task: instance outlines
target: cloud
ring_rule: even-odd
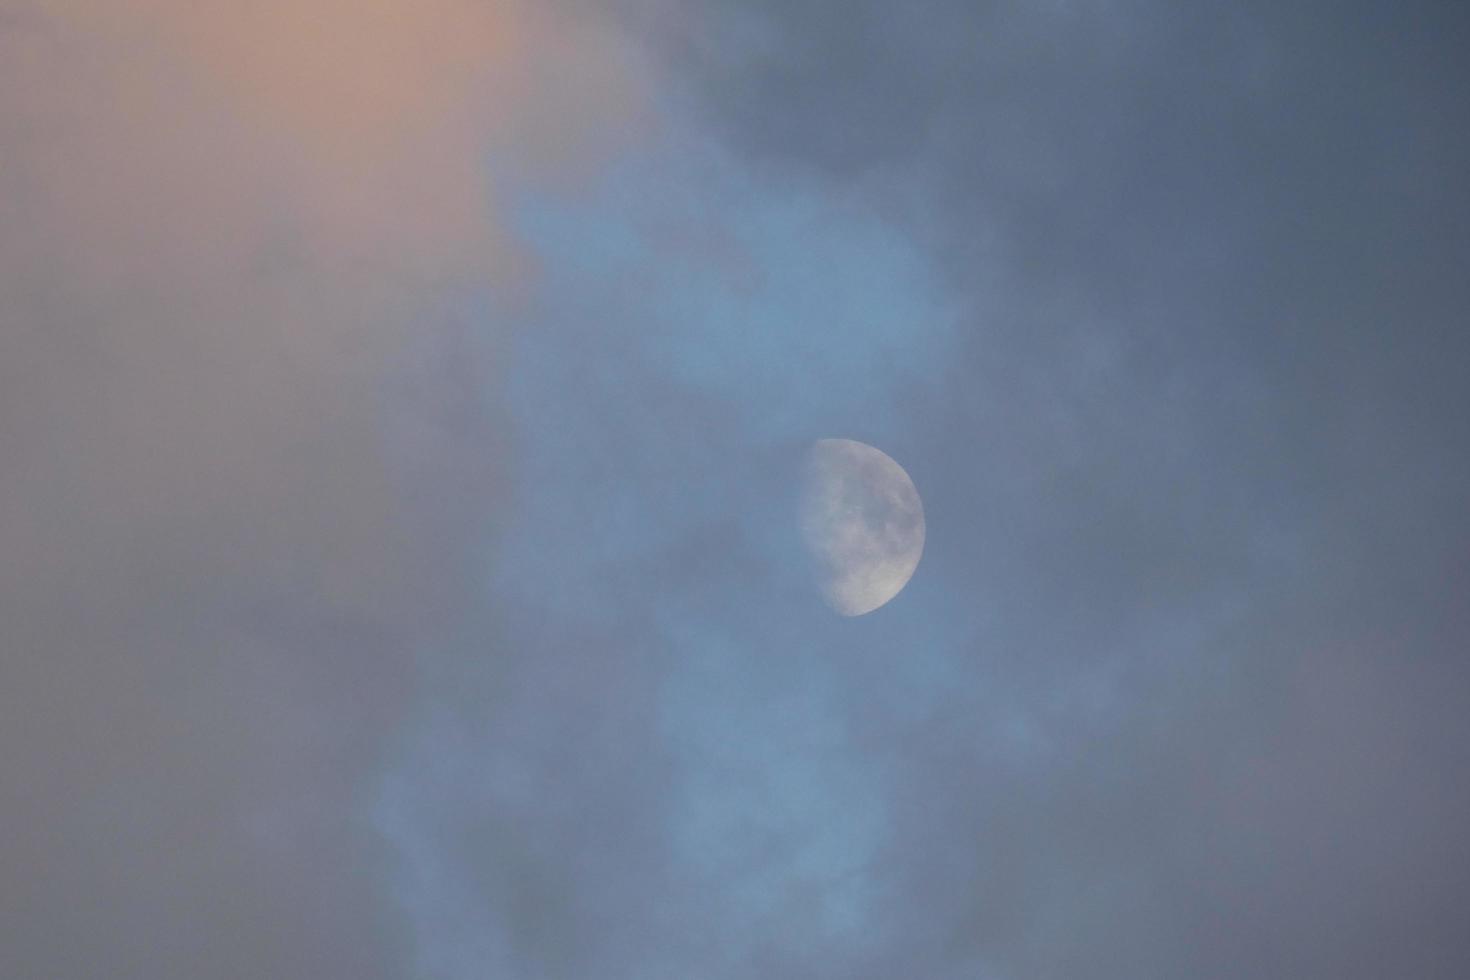
[[[842,660],[871,656],[870,643],[832,635],[833,615],[801,573],[794,493],[804,441],[833,429],[902,438],[903,398],[949,347],[951,315],[905,242],[873,216],[819,193],[751,178],[688,130],[668,125],[669,138],[632,155],[591,194],[571,202],[528,195],[514,213],[548,274],[512,354],[518,370],[504,392],[519,449],[518,485],[487,550],[483,608],[427,653],[422,703],[399,735],[376,813],[397,851],[397,894],[416,938],[420,972],[448,976],[741,976],[753,968],[783,976],[795,957],[823,976],[860,962],[871,946],[870,917],[884,906],[864,873],[886,834],[885,778],[855,753],[865,726],[851,717]],[[899,667],[899,682],[924,685]]]
[[[1464,672],[1467,409],[1462,375],[1467,145],[1458,121],[1463,15],[1431,6],[1178,9],[1148,2],[875,4],[622,3],[617,30],[583,5],[76,3],[0,7],[0,696],[0,860],[0,972],[16,976],[994,977],[1460,976],[1466,956],[1453,914],[1467,899]],[[894,603],[855,621],[831,616],[801,576],[789,496],[806,440],[861,437],[898,457],[922,491],[930,535],[918,573]]]
[[[939,3],[917,12],[882,4],[631,4],[664,48],[679,111],[674,173],[655,155],[566,212],[528,205],[529,234],[559,277],[520,348],[509,403],[525,453],[520,490],[489,563],[487,612],[433,655],[437,675],[380,804],[415,889],[405,906],[435,973],[579,976],[1025,977],[1458,976],[1467,954],[1450,918],[1470,889],[1460,827],[1470,816],[1454,763],[1467,739],[1464,592],[1465,392],[1458,376],[1465,288],[1449,257],[1464,254],[1463,128],[1454,126],[1457,14],[1247,6],[1220,15],[1157,4]],[[922,491],[930,535],[922,565],[903,594],[875,615],[841,623],[802,594],[781,499],[793,444],[852,434],[895,452]]]
[[[1239,7],[1223,15],[1146,3],[930,3],[919,13],[882,4],[711,4],[697,6],[721,31],[693,18],[663,33],[667,62],[684,75],[693,107],[751,167],[869,202],[912,237],[966,313],[955,350],[890,423],[907,435],[905,464],[923,490],[932,538],[913,588],[954,589],[934,628],[949,682],[903,725],[875,710],[877,695],[851,708],[895,740],[902,758],[883,876],[898,897],[871,975],[1310,976],[1457,975],[1467,951],[1442,914],[1470,893],[1470,868],[1453,827],[1470,815],[1445,757],[1468,736],[1450,706],[1466,704],[1464,577],[1466,392],[1455,372],[1467,290],[1447,259],[1465,252],[1465,131],[1450,121],[1465,74],[1449,41],[1466,23],[1443,8]]]
[[[0,551],[0,604],[7,627],[0,711],[7,830],[0,961],[7,976],[377,976],[394,970],[393,929],[381,917],[371,841],[352,810],[379,737],[403,702],[410,649],[464,590],[460,537],[506,483],[499,424],[483,385],[500,370],[492,336],[473,342],[463,326],[477,295],[510,304],[534,274],[500,215],[494,176],[549,182],[579,180],[641,114],[638,71],[615,32],[595,19],[509,2],[198,4],[158,0],[102,5],[57,0],[0,7]]]

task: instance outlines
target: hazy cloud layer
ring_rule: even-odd
[[[448,679],[385,796],[385,823],[404,846],[422,947],[444,974],[551,976],[1299,977],[1458,976],[1470,955],[1454,917],[1470,890],[1466,629],[1466,397],[1462,386],[1467,142],[1452,116],[1465,80],[1454,50],[1466,24],[1442,8],[1238,7],[1224,14],[1153,4],[936,4],[917,10],[877,4],[640,5],[629,13],[667,57],[684,141],[663,148],[685,168],[670,175],[656,154],[566,215],[527,206],[539,253],[564,276],[521,351],[511,407],[524,476],[492,556],[490,617],[435,657]],[[793,569],[788,468],[806,438],[869,438],[907,466],[924,496],[931,541],[916,579],[890,607],[850,623],[822,617]]]
[[[1467,19],[1446,5],[1035,3],[619,2],[615,29],[593,5],[323,3],[0,6],[0,607],[7,633],[0,669],[1,969],[7,976],[565,978],[1460,977],[1470,959],[1458,913],[1470,898],[1470,670],[1466,664],[1470,401],[1465,384],[1470,141],[1458,121]],[[794,500],[803,448],[820,437],[862,438],[893,456],[915,479],[929,523],[925,556],[908,588],[871,616],[835,617],[806,576]]]
[[[408,655],[464,591],[459,540],[504,482],[492,399],[480,385],[499,369],[492,338],[468,339],[461,314],[468,293],[524,290],[529,266],[497,213],[487,159],[503,171],[579,174],[636,111],[638,85],[615,37],[593,23],[500,3],[10,3],[0,6],[0,613],[0,810],[6,830],[0,849],[0,972],[9,977],[368,977],[394,974],[400,930],[383,914],[377,849],[356,806],[377,750],[413,686]]]

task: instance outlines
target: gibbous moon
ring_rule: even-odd
[[[813,444],[805,459],[800,510],[803,539],[816,569],[818,583],[827,602],[844,617],[866,614],[887,603],[905,587],[920,561],[925,539],[925,520],[918,492],[902,466],[873,446],[849,439],[822,439]]]

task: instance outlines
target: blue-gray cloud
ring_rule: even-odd
[[[888,838],[886,772],[865,760],[848,674],[855,660],[801,564],[793,499],[799,454],[815,435],[858,431],[900,453],[907,394],[939,370],[953,345],[955,312],[909,242],[866,211],[799,185],[762,186],[711,153],[674,140],[608,176],[596,196],[573,203],[527,198],[519,214],[545,271],[541,304],[517,335],[514,377],[505,389],[516,435],[518,485],[490,551],[485,619],[440,664],[460,711],[408,734],[402,770],[390,779],[382,808],[389,837],[402,844],[407,912],[418,924],[422,956],[469,976],[491,961],[531,975],[740,975],[756,960],[783,971],[796,962],[859,965],[881,916],[883,883],[870,872]],[[505,872],[504,890],[488,886],[478,913],[488,932],[458,933],[443,908]],[[534,910],[511,912],[521,891],[547,896]],[[508,818],[518,828],[499,834],[483,829]]]
[[[1451,257],[1464,255],[1466,140],[1450,118],[1463,77],[1447,40],[1464,22],[1430,8],[1191,11],[1157,4],[1063,5],[732,5],[705,3],[697,18],[645,24],[679,88],[670,155],[640,160],[589,202],[528,202],[521,214],[551,271],[545,304],[517,356],[515,427],[525,477],[493,548],[485,631],[439,658],[466,718],[412,737],[401,772],[415,772],[454,736],[473,745],[444,780],[475,786],[482,752],[560,781],[516,810],[539,906],[514,922],[487,911],[525,976],[644,976],[1457,976],[1467,955],[1452,916],[1470,885],[1457,827],[1470,813],[1460,766],[1464,709],[1465,396],[1456,367],[1466,294]],[[899,457],[924,493],[931,540],[917,577],[891,608],[839,623],[810,600],[790,537],[788,464],[806,438],[863,437]],[[505,838],[435,834],[433,784],[399,776],[386,799],[423,808],[394,832],[455,870],[436,893],[506,866]],[[423,905],[410,905],[427,951],[447,943]],[[526,735],[516,742],[473,721],[483,711]]]

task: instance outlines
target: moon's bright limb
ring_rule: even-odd
[[[918,492],[902,466],[871,445],[848,439],[822,439],[813,444],[806,457],[801,503],[801,521],[804,540],[816,566],[819,584],[828,603],[843,616],[867,614],[888,602],[904,588],[919,563],[925,541],[925,519]]]

